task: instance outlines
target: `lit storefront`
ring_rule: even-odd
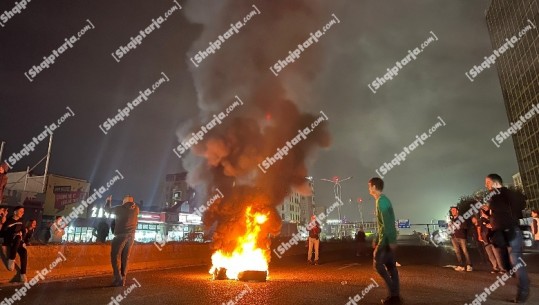
[[[166,233],[165,216],[165,212],[153,212],[141,211],[138,216],[138,226],[135,235],[135,241],[139,242],[148,243],[162,240],[162,238]]]
[[[135,235],[135,242],[148,243],[167,241],[190,241],[203,242],[203,227],[201,217],[193,214],[144,211],[140,211],[138,218],[138,224]],[[106,213],[103,208],[104,203],[95,203],[88,206],[86,219],[79,218],[71,222],[66,229],[66,233],[63,238],[64,242],[73,242],[78,243],[91,242],[95,242],[96,238],[93,234],[95,229],[101,221],[106,221],[110,228],[114,226],[114,221],[115,215]],[[109,241],[113,239],[114,235],[111,229],[107,239]],[[117,202],[113,202],[113,206],[121,204],[121,200]]]

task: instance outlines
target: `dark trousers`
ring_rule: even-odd
[[[20,274],[26,274],[27,266],[27,252],[26,248],[23,247],[23,242],[21,236],[16,236],[10,244],[9,247],[9,257],[7,257],[11,260],[15,260],[17,252],[19,254],[21,266],[20,267]]]
[[[378,245],[374,251],[374,260],[373,262],[374,268],[383,279],[385,282],[389,292],[389,296],[399,296],[400,292],[399,276],[394,255],[389,246],[382,246]]]
[[[501,258],[504,269],[509,270],[515,267],[516,271],[515,273],[518,281],[517,288],[518,288],[517,293],[519,295],[528,295],[530,283],[528,275],[526,268],[523,264],[523,257],[522,253],[523,249],[523,235],[520,228],[516,227],[513,234],[506,234],[505,238],[509,245],[506,247],[495,248]]]
[[[121,281],[125,278],[127,270],[127,265],[129,257],[134,241],[135,233],[131,234],[126,234],[116,235],[113,240],[111,244],[111,262],[113,270],[114,281]],[[122,260],[120,266],[119,265],[118,260]]]

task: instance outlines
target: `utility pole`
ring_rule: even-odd
[[[4,147],[5,143],[3,140],[0,145],[0,163],[1,163],[3,152]]]
[[[360,197],[359,196],[357,200],[358,204],[358,208],[360,216],[361,225],[364,227],[364,220],[362,212],[362,198]],[[352,204],[352,200],[353,199],[349,198],[349,203]]]
[[[51,134],[49,139],[49,143],[48,148],[46,161],[45,166],[45,170],[43,179],[42,192],[42,193],[46,193],[45,192],[47,181],[47,177],[49,165],[50,158],[51,152],[52,143],[53,135]]]

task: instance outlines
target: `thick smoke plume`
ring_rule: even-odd
[[[317,1],[218,1],[197,1],[189,2],[186,8],[187,17],[194,23],[201,24],[200,36],[186,56],[191,57],[214,41],[235,23],[254,10],[253,3],[260,10],[260,14],[255,15],[243,27],[197,67],[189,61],[198,97],[197,103],[200,109],[200,116],[187,124],[177,133],[181,142],[231,104],[237,94],[245,104],[236,109],[197,144],[184,159],[184,166],[189,172],[188,179],[190,184],[195,186],[206,185],[208,194],[218,187],[225,197],[210,206],[204,215],[205,226],[214,228],[214,247],[228,252],[235,248],[236,238],[244,233],[244,213],[248,205],[255,211],[270,213],[270,218],[263,228],[263,235],[280,233],[281,218],[275,207],[282,202],[292,188],[299,190],[306,189],[307,159],[317,148],[330,146],[330,139],[325,121],[297,145],[292,148],[284,158],[271,166],[265,174],[256,166],[267,157],[272,156],[288,141],[296,136],[299,130],[310,126],[320,114],[303,113],[310,100],[298,93],[307,91],[321,69],[325,59],[323,42],[313,45],[306,50],[296,62],[288,65],[277,78],[269,69],[278,59],[282,59],[328,21],[331,16]],[[267,248],[266,241],[260,241],[260,248]]]

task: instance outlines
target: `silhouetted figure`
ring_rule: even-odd
[[[98,224],[96,228],[94,228],[93,235],[94,236],[96,236],[96,242],[103,243],[107,242],[106,241],[107,236],[108,238],[110,228],[106,220],[102,219]]]

